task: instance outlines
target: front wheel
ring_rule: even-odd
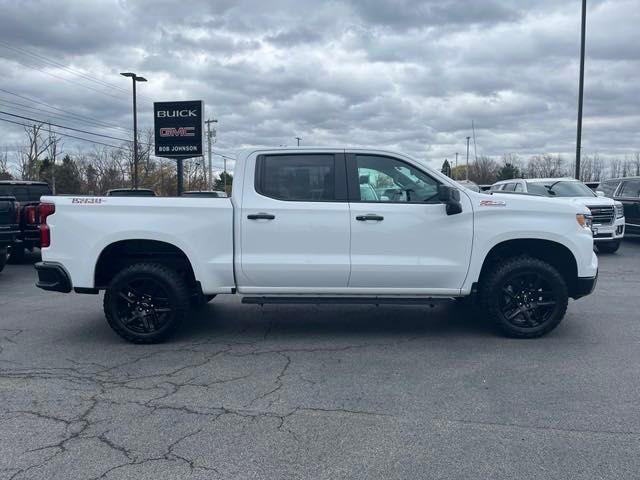
[[[601,242],[597,242],[596,246],[597,246],[599,254],[600,253],[614,253],[619,249],[621,242],[620,240],[615,240],[613,241]]]
[[[489,316],[506,335],[518,338],[530,338],[539,337],[553,330],[561,321],[565,314],[568,302],[568,290],[565,280],[556,268],[541,260],[529,257],[516,257],[496,266],[488,275],[481,289],[481,300]]]
[[[108,323],[119,336],[133,343],[158,343],[164,341],[175,333],[189,312],[189,292],[185,283],[175,271],[163,265],[150,263],[140,263],[129,266],[117,273],[109,284],[104,297],[104,310]]]

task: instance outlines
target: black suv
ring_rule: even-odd
[[[18,236],[19,232],[19,228],[18,224],[19,218],[19,212],[14,196],[0,196],[0,271],[3,270],[6,264],[8,253],[8,249],[11,247]]]
[[[628,177],[606,180],[600,183],[598,190],[604,192],[605,196],[612,198],[621,202],[624,206],[625,222],[625,228],[627,233],[636,234],[640,234],[640,177]]]
[[[18,206],[19,216],[19,233],[10,250],[11,260],[17,262],[21,262],[27,249],[31,251],[35,248],[40,246],[39,220],[38,209],[41,197],[47,195],[51,195],[51,190],[46,182],[8,180],[4,180],[0,182],[0,196],[10,196],[15,197]]]

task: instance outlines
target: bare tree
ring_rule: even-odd
[[[35,124],[29,127],[24,127],[27,138],[27,143],[19,148],[18,159],[18,166],[20,177],[25,180],[37,180],[39,176],[39,169],[38,162],[40,157],[49,147],[49,137],[44,135],[43,124],[39,124]]]

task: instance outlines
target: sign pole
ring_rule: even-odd
[[[183,158],[177,158],[177,196],[181,196],[184,187],[183,186],[183,178],[184,174],[183,169]]]

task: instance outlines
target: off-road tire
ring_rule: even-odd
[[[0,248],[0,272],[2,272],[7,262],[8,258],[8,253],[6,248],[2,248],[1,250]]]
[[[190,302],[189,290],[183,279],[172,269],[160,264],[148,263],[139,263],[126,267],[114,276],[105,293],[103,303],[105,315],[110,326],[119,336],[130,342],[138,344],[150,344],[162,342],[174,335],[188,314]],[[134,331],[125,324],[121,314],[122,302],[119,298],[124,298],[119,294],[132,282],[138,282],[148,280],[150,284],[156,284],[166,299],[166,304],[170,311],[166,313],[162,326],[151,332],[142,332]]]
[[[596,245],[599,253],[613,254],[618,250],[621,244],[621,240],[615,240],[613,241],[601,242],[597,242]]]
[[[568,290],[565,279],[555,267],[541,260],[526,256],[522,256],[506,260],[493,266],[483,280],[480,290],[480,302],[489,319],[507,336],[517,338],[533,338],[543,336],[556,328],[563,318],[566,312],[568,301]],[[544,298],[553,299],[556,304],[552,307],[538,307],[546,313],[538,325],[523,325],[515,319],[509,320],[502,304],[513,305],[515,310],[523,309],[519,315],[525,322],[530,319],[531,311],[524,306],[520,307],[514,297],[515,293],[510,289],[513,285],[508,282],[519,282],[519,278],[534,275],[539,276],[542,287],[525,293],[526,301],[529,305],[538,304],[548,303]],[[524,310],[527,310],[526,321]]]
[[[22,264],[25,260],[25,250],[22,244],[18,244],[14,243],[11,247],[9,251],[9,257],[8,262],[12,264]]]

